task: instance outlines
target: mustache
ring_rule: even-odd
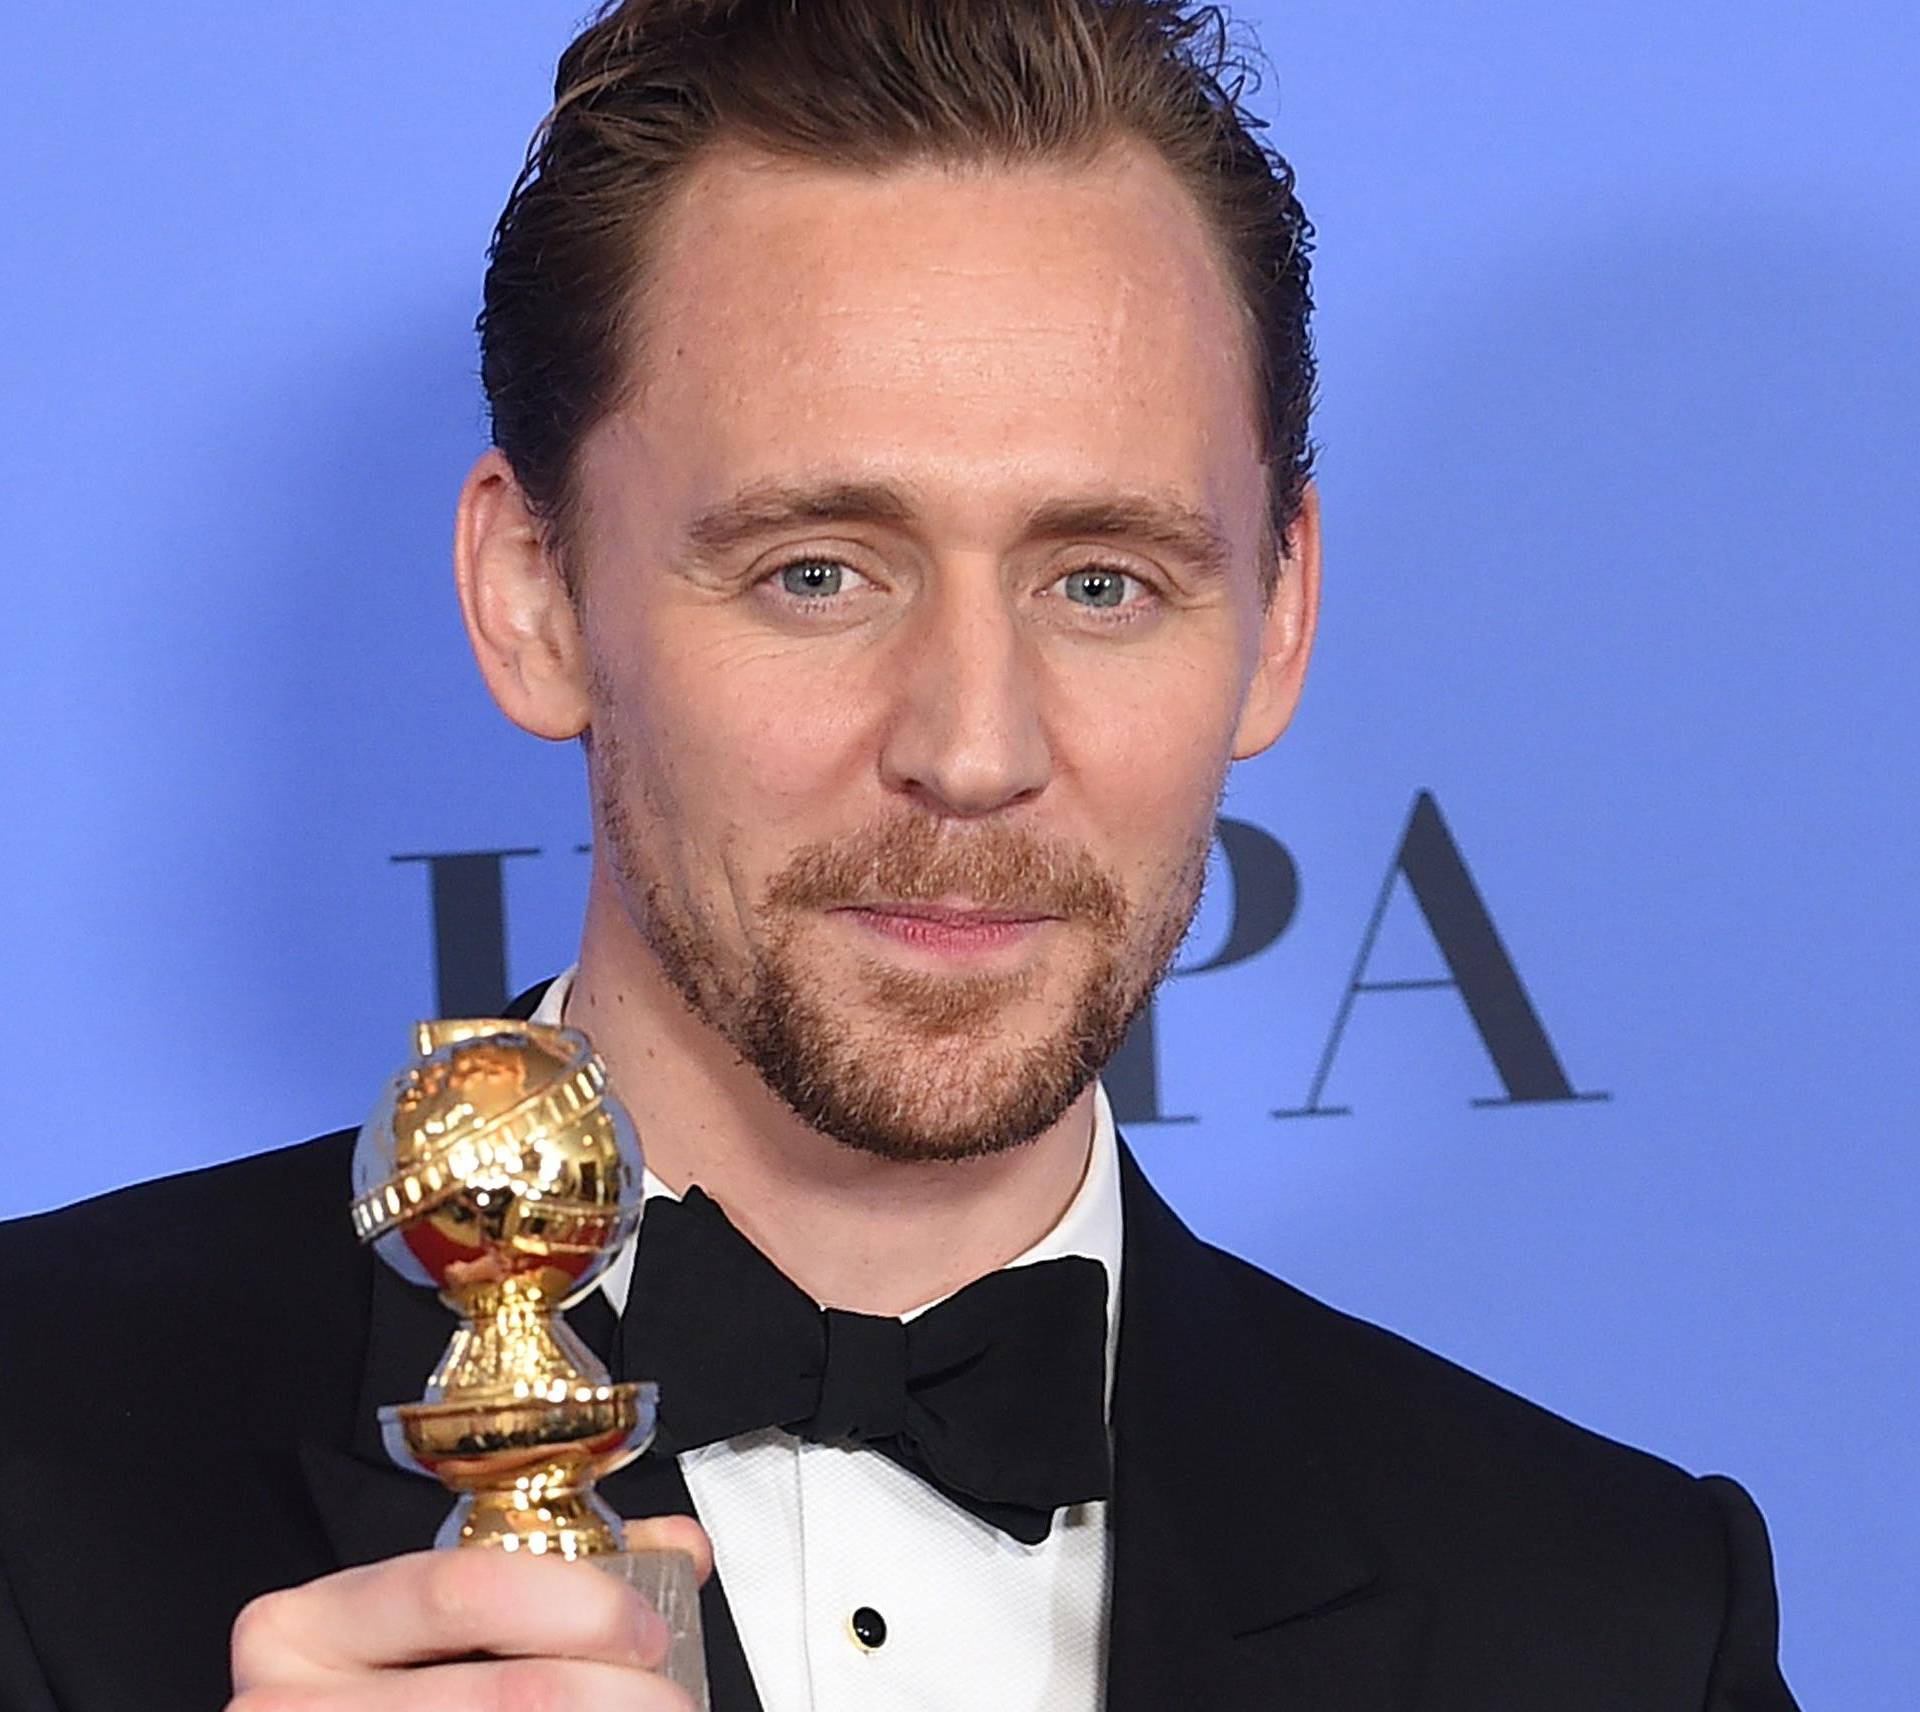
[[[831,909],[884,902],[931,903],[960,895],[982,909],[1055,916],[1115,932],[1125,923],[1127,911],[1123,889],[1084,848],[1004,824],[945,823],[916,816],[890,821],[801,848],[769,887],[767,906],[774,910]]]

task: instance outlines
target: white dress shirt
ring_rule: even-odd
[[[717,1567],[765,1712],[1096,1712],[1102,1706],[1110,1575],[1108,1505],[1098,1501],[1061,1510],[1046,1540],[1029,1547],[997,1531],[872,1449],[813,1444],[771,1427],[683,1453],[678,1459],[698,1516],[713,1538]],[[1100,1261],[1108,1276],[1107,1382],[1110,1399],[1117,1339],[1122,1220],[1116,1140],[1108,1097],[1096,1086],[1094,1135],[1086,1175],[1060,1221],[1011,1265],[1079,1254]],[[603,1281],[616,1312],[623,1311],[634,1265],[629,1243]],[[569,969],[546,992],[533,1020],[559,1024],[575,972]],[[648,1170],[643,1197],[673,1194]]]

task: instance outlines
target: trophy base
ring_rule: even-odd
[[[693,1558],[676,1549],[593,1554],[580,1560],[621,1579],[640,1593],[666,1620],[670,1634],[669,1649],[661,1673],[689,1695],[697,1712],[710,1712],[698,1591]]]

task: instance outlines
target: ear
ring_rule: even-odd
[[[1318,615],[1321,565],[1320,510],[1316,485],[1308,481],[1303,491],[1299,510],[1288,531],[1284,553],[1277,550],[1277,581],[1262,618],[1256,662],[1235,734],[1232,756],[1235,761],[1258,755],[1274,743],[1289,725],[1301,696]]]
[[[465,628],[491,696],[510,720],[535,735],[560,742],[580,735],[589,721],[588,677],[585,653],[572,600],[538,518],[533,513],[507,459],[491,448],[473,465],[459,496],[454,548],[456,579]]]

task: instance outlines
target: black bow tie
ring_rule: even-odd
[[[669,1455],[766,1427],[780,1427],[810,1441],[870,1446],[1014,1539],[1033,1545],[1047,1538],[1056,1508],[1108,1497],[1112,1476],[1104,1410],[1107,1280],[1100,1262],[1078,1256],[990,1273],[910,1321],[818,1307],[731,1224],[719,1207],[696,1186],[679,1203],[665,1196],[648,1200],[614,1366],[621,1377],[656,1380],[662,1393],[656,1450]]]

